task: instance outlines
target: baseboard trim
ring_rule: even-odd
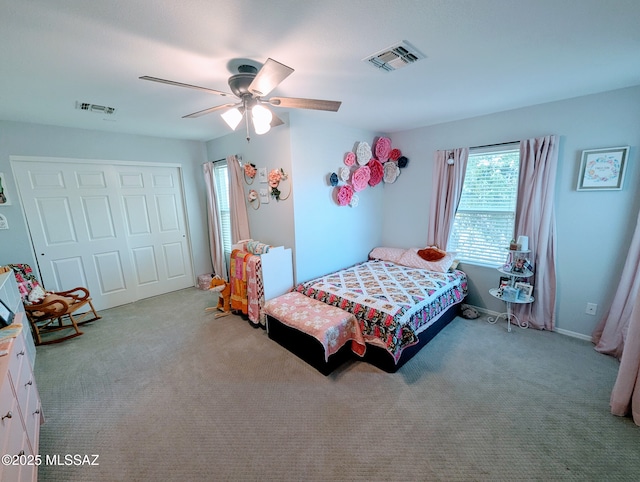
[[[555,328],[554,331],[560,334],[587,341],[591,342],[592,341],[592,337],[591,336],[560,328]]]
[[[591,342],[592,338],[591,336],[568,330],[560,328],[555,328],[553,331],[559,334]],[[487,316],[495,317],[499,315],[500,313],[480,307],[473,305],[467,304],[471,307],[477,310],[479,314]]]

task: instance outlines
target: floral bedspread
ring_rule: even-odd
[[[467,287],[467,276],[461,271],[442,273],[408,267],[385,261],[368,261],[358,265],[299,284],[295,290],[310,297],[352,313],[358,319],[365,341],[385,347],[397,363],[404,348],[417,343],[418,339],[417,335],[438,319],[447,308],[462,301],[466,295]]]

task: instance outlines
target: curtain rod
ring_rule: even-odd
[[[203,163],[203,165],[208,163],[210,162],[215,163],[225,161],[227,160],[224,158],[221,159],[218,159],[214,161],[207,161]]]
[[[493,144],[483,145],[470,147],[470,149],[475,149],[491,147],[495,147],[513,144],[519,143],[521,141],[512,141],[508,142],[498,143]]]

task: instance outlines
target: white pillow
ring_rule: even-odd
[[[395,263],[400,264],[399,261],[405,250],[404,248],[382,247],[376,247],[371,251],[369,255],[369,259],[381,260]]]
[[[404,251],[404,252],[397,263],[408,267],[423,269],[436,272],[447,272],[451,266],[455,257],[455,253],[448,252],[442,259],[435,261],[427,261],[425,260],[417,254],[419,248],[411,248]]]
[[[32,303],[37,303],[41,301],[41,300],[45,298],[46,294],[42,287],[38,285],[33,288],[32,289],[28,295],[28,301]]]

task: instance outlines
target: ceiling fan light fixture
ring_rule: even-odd
[[[256,134],[260,135],[264,134],[269,131],[271,127],[271,123],[273,116],[272,112],[267,108],[259,104],[257,104],[251,109],[254,128]]]
[[[232,130],[236,129],[243,117],[243,115],[237,108],[233,108],[221,114],[221,116],[223,119]]]

